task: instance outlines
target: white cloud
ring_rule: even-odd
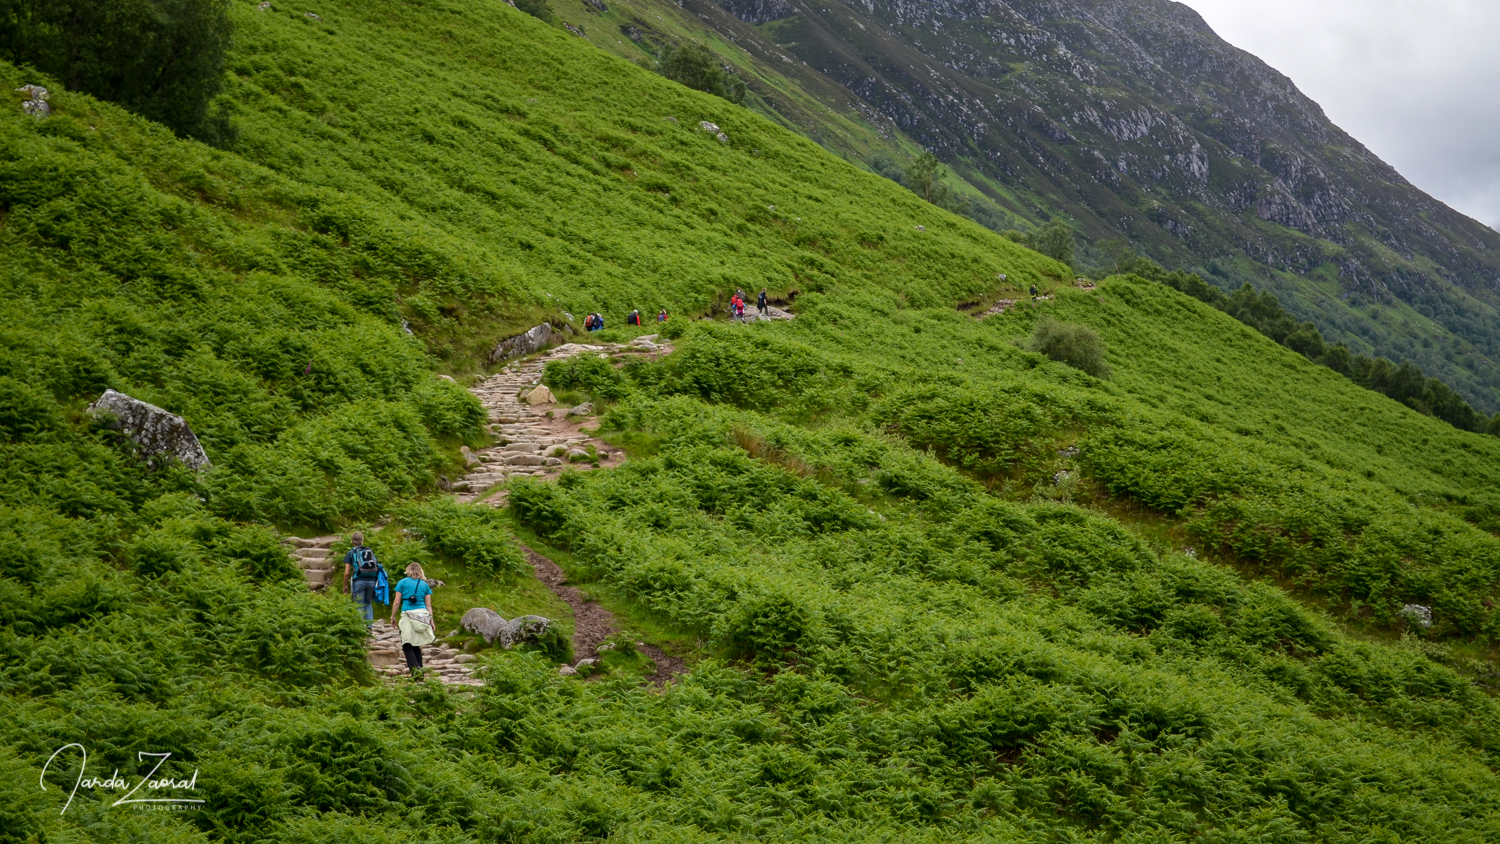
[[[1331,119],[1420,187],[1451,206],[1500,230],[1500,33],[1500,2],[1489,0],[1186,0],[1223,39],[1256,55],[1291,78],[1303,92],[1322,105]]]

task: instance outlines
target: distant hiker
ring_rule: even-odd
[[[627,325],[639,327],[642,323],[639,310],[633,310],[627,317]]]
[[[432,589],[426,580],[422,567],[415,562],[405,568],[406,577],[396,584],[395,589],[400,597],[400,601],[392,601],[391,624],[399,626],[403,651],[409,670],[414,674],[423,667],[421,647],[436,640],[435,619],[431,604]]]
[[[590,313],[586,315],[583,325],[586,331],[591,333],[594,329],[594,315]]]
[[[731,308],[734,320],[744,323],[745,304],[741,295],[737,292],[731,299]]]
[[[373,551],[364,545],[364,538],[361,532],[355,531],[350,538],[354,547],[344,556],[344,593],[352,595],[354,601],[358,603],[367,626],[373,626],[373,602],[378,600],[383,603],[388,600],[388,586],[384,570]]]
[[[757,309],[762,316],[768,316],[768,301],[767,290],[763,287],[758,296]]]
[[[1030,287],[1030,294],[1032,299],[1035,300],[1039,297],[1039,291],[1036,285],[1032,284]]]
[[[668,321],[668,315],[666,310],[662,309],[657,316],[657,323],[664,323]]]
[[[604,329],[604,320],[598,313],[593,313],[586,317],[585,324],[586,330],[590,333]]]

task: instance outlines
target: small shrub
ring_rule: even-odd
[[[737,104],[743,103],[746,92],[746,84],[724,66],[720,57],[703,45],[694,44],[672,50],[663,57],[660,69],[662,75],[687,87],[715,95]]]
[[[1105,361],[1106,347],[1099,335],[1086,327],[1061,322],[1045,315],[1038,323],[1031,336],[1028,349],[1039,352],[1051,359],[1102,379],[1109,379],[1110,369]]]
[[[602,359],[594,355],[579,355],[563,361],[552,361],[547,364],[544,375],[544,381],[555,390],[582,390],[596,399],[617,400],[628,394],[629,388],[620,372],[606,359]]]

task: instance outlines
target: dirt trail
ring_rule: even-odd
[[[494,488],[512,477],[555,478],[567,467],[586,471],[594,467],[586,459],[591,445],[602,468],[618,466],[625,456],[582,429],[591,414],[570,415],[570,409],[551,402],[532,404],[520,397],[539,385],[546,363],[588,353],[617,360],[643,356],[654,357],[671,352],[671,346],[656,343],[653,334],[622,345],[566,344],[533,358],[512,363],[471,390],[486,408],[491,432],[497,436],[497,446],[469,454],[470,473],[448,486],[459,501],[505,506],[507,492]],[[565,583],[565,575],[554,562],[527,548],[525,552],[540,580],[571,607],[575,617],[574,654],[576,660],[597,658],[597,647],[619,629],[610,612]],[[285,537],[312,591],[342,590],[342,562],[331,558],[331,549],[342,537],[336,535],[309,538]],[[440,643],[424,649],[425,667],[432,668],[445,685],[470,686],[484,685],[472,672],[472,658]],[[369,647],[371,664],[377,672],[389,677],[405,676],[406,668],[401,653],[399,632],[382,619],[373,626]],[[651,681],[659,686],[685,670],[684,662],[651,645],[637,644],[657,665]]]
[[[598,646],[619,630],[612,613],[601,605],[589,599],[577,588],[566,585],[566,574],[554,561],[523,545],[522,549],[540,581],[570,606],[574,616],[575,630],[572,641],[575,660],[598,658]],[[654,670],[648,678],[654,685],[660,686],[686,671],[684,660],[669,655],[656,646],[643,642],[636,642],[637,648],[654,662]]]

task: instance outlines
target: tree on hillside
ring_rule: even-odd
[[[1055,361],[1060,362],[1099,378],[1106,379],[1110,377],[1110,368],[1105,361],[1106,351],[1105,343],[1097,333],[1084,326],[1069,324],[1056,320],[1049,316],[1043,316],[1034,329],[1028,346],[1029,350],[1040,353]]]
[[[694,44],[670,50],[661,60],[660,71],[662,75],[687,87],[715,95],[737,104],[743,103],[746,93],[745,83],[724,67],[718,55],[702,45]]]
[[[1071,267],[1075,266],[1075,236],[1072,227],[1060,219],[1053,219],[1034,233],[1028,236],[1026,245],[1036,251]]]
[[[195,137],[224,147],[233,142],[232,132],[224,115],[211,111],[211,103],[221,90],[225,55],[233,29],[228,14],[229,0],[0,0],[0,58],[32,67],[61,81],[67,89],[84,92],[116,103],[147,118],[163,123],[179,135]]]
[[[513,0],[516,8],[539,19],[551,23],[555,17],[554,11],[551,6],[549,0]]]

